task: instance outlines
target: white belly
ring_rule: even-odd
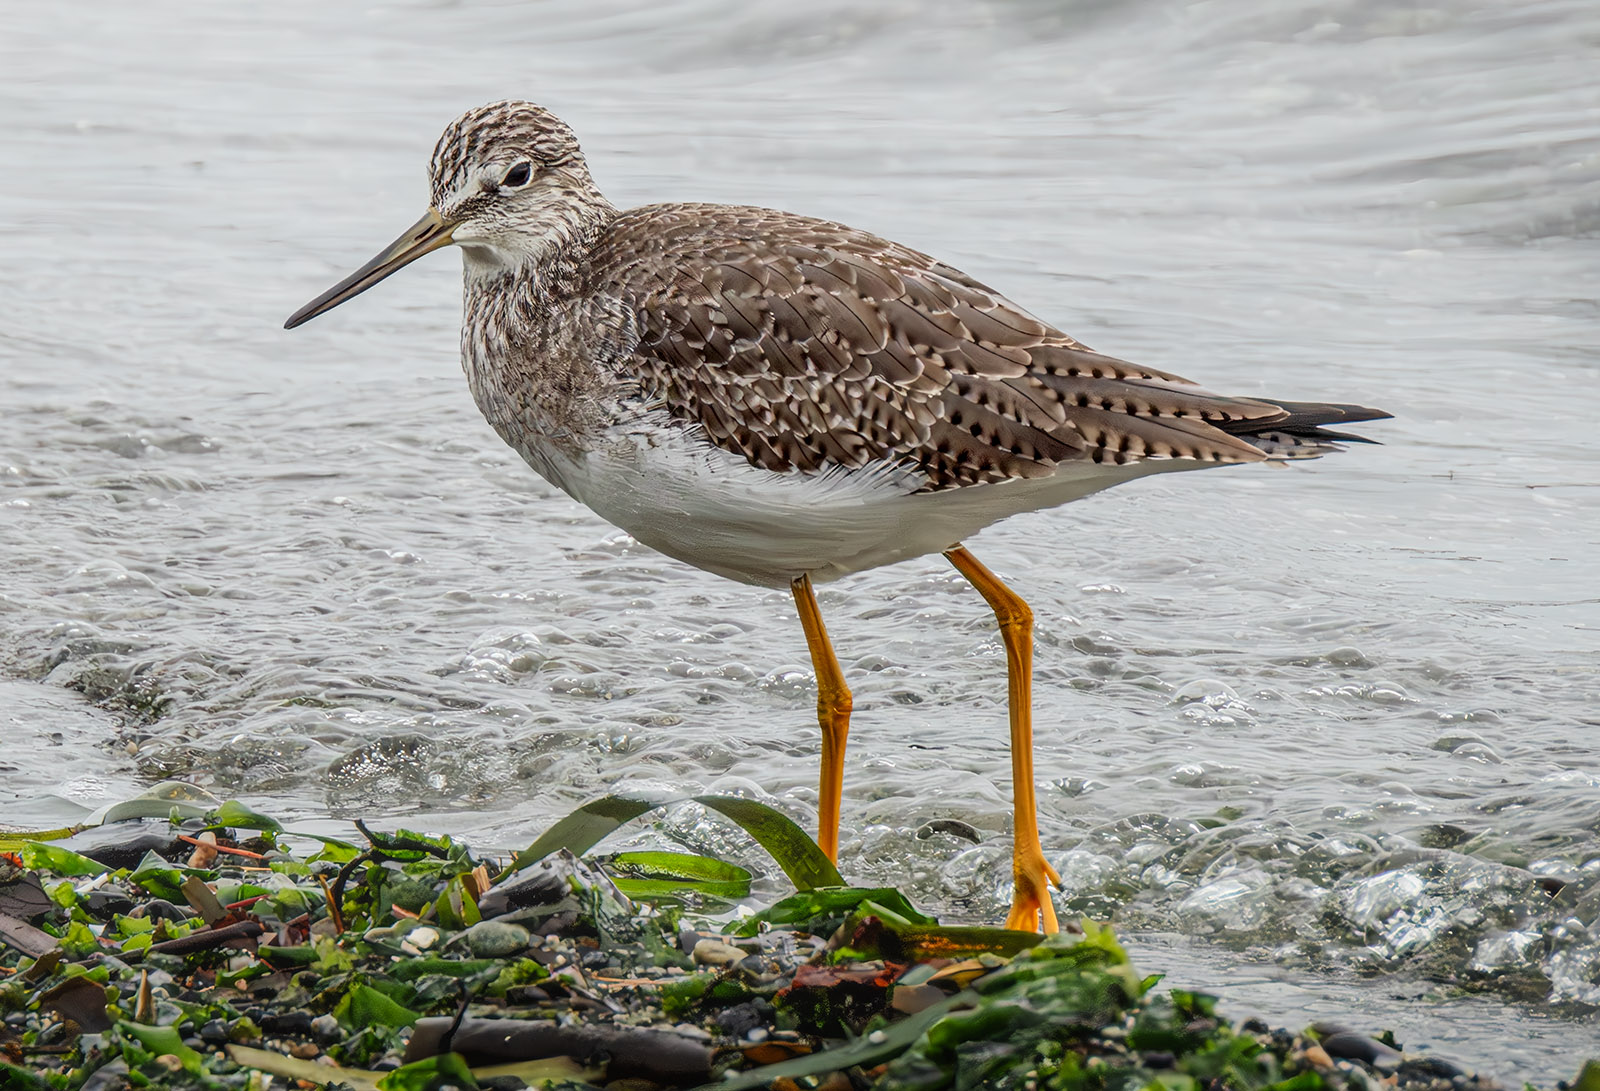
[[[887,467],[823,474],[777,473],[752,466],[746,459],[688,438],[656,432],[644,437],[633,434],[575,457],[543,449],[527,459],[555,484],[642,543],[689,564],[741,582],[781,588],[805,573],[818,582],[950,548],[997,520],[1019,512],[1058,505],[1139,476],[1205,465],[1179,459],[1124,466],[1064,465],[1053,476],[921,494],[914,491],[921,482],[913,475]]]

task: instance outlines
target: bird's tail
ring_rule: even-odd
[[[1289,415],[1268,421],[1243,420],[1217,424],[1219,428],[1253,445],[1273,459],[1298,459],[1315,458],[1339,449],[1342,443],[1378,443],[1364,436],[1325,427],[1392,418],[1391,413],[1358,405],[1283,401],[1275,399],[1261,399],[1284,410]]]

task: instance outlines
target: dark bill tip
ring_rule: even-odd
[[[431,210],[382,252],[349,276],[296,311],[284,323],[284,329],[293,329],[363,292],[413,261],[452,242],[452,225],[447,225],[435,210]]]

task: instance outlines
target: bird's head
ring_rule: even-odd
[[[449,124],[437,142],[430,165],[431,208],[420,220],[363,267],[292,315],[284,326],[291,329],[362,292],[423,255],[451,244],[462,247],[468,277],[488,278],[534,263],[567,244],[586,226],[612,210],[594,184],[572,130],[554,114],[532,103],[507,100],[472,109]]]

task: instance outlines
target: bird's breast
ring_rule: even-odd
[[[571,493],[561,468],[602,443],[614,423],[619,402],[616,378],[601,363],[602,349],[573,331],[593,328],[554,313],[547,305],[525,299],[507,303],[505,292],[493,299],[478,297],[469,289],[461,345],[463,367],[475,404],[498,435],[546,478]]]

